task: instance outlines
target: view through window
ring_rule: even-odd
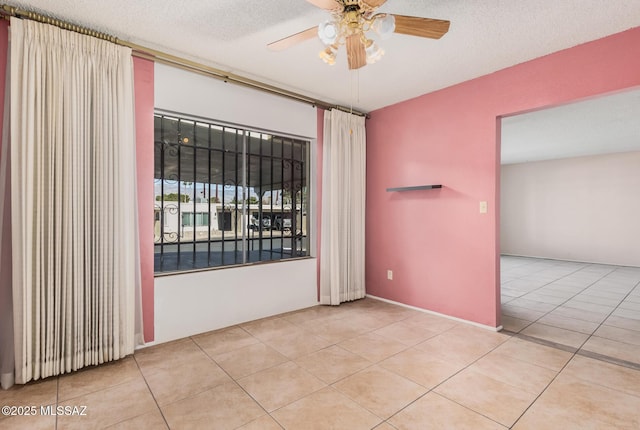
[[[155,118],[154,178],[155,182],[154,234],[155,252],[154,269],[156,273],[163,273],[295,258],[309,255],[308,214],[309,142],[302,140],[263,133],[180,117],[157,114]]]

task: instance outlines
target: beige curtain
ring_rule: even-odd
[[[12,282],[14,325],[15,383],[22,383],[121,358],[133,352],[136,341],[136,297],[140,288],[137,247],[133,81],[133,69],[130,49],[44,24],[12,18],[10,29],[10,109]]]
[[[325,112],[324,121],[322,209],[321,251],[320,272],[320,298],[322,304],[338,305],[342,302],[355,300],[365,297],[365,210],[366,188],[366,143],[365,118],[333,109]]]

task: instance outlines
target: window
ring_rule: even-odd
[[[156,114],[155,119],[155,147],[154,154],[155,204],[154,213],[155,273],[164,273],[296,258],[309,255],[308,218],[309,141],[269,134],[185,118]]]
[[[209,213],[197,212],[198,213],[188,212],[182,212],[182,226],[193,227],[194,225],[194,216],[195,214],[195,226],[200,227],[209,225]]]

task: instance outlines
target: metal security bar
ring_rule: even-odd
[[[303,257],[309,255],[308,216],[309,141],[305,141],[170,115],[156,114],[155,119],[155,152],[154,156],[155,204],[154,212],[155,272],[161,274]]]

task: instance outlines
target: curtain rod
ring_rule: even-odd
[[[255,80],[247,78],[177,56],[122,40],[114,36],[34,12],[19,9],[15,7],[2,4],[0,8],[0,12],[7,20],[9,16],[27,19],[56,26],[63,29],[94,37],[131,48],[134,56],[177,67],[181,69],[198,73],[227,82],[283,97],[325,109],[336,109],[368,118],[368,114],[342,106],[330,104],[326,102]]]

